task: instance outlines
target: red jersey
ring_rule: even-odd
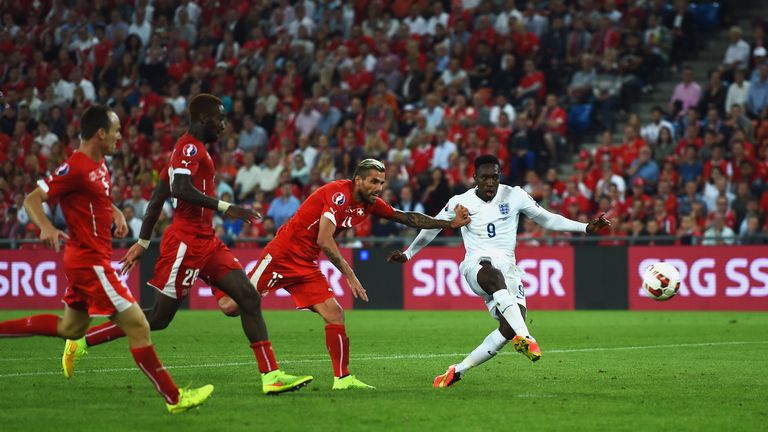
[[[204,144],[188,133],[180,137],[176,142],[167,171],[168,177],[172,187],[174,175],[190,175],[194,187],[206,195],[215,198],[215,169],[213,161]],[[200,236],[213,236],[213,210],[188,203],[181,200],[175,200],[175,210],[172,225],[184,232],[194,233]]]
[[[97,162],[81,152],[76,152],[62,164],[47,179],[38,181],[38,185],[47,195],[50,200],[59,200],[67,226],[70,239],[66,243],[64,250],[64,265],[70,267],[84,266],[89,268],[93,263],[111,259],[112,247],[112,238],[111,231],[113,216],[111,193],[111,178],[104,160]]]
[[[279,229],[275,237],[268,246],[272,255],[287,255],[297,257],[302,260],[313,261],[317,260],[321,251],[317,243],[320,221],[323,216],[333,222],[336,227],[335,234],[357,225],[366,220],[370,214],[390,219],[394,214],[394,209],[379,197],[373,204],[352,201],[353,182],[349,180],[338,180],[320,187],[305,200],[294,215]]]

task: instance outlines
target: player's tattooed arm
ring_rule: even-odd
[[[455,209],[456,217],[452,220],[443,220],[434,218],[418,212],[405,212],[398,210],[395,211],[391,219],[397,222],[413,228],[426,229],[431,229],[458,228],[465,225],[470,221],[467,209],[462,206],[457,205]]]
[[[157,221],[158,220],[164,204],[170,195],[169,181],[165,179],[158,182],[158,183],[153,190],[143,218],[139,236],[140,239],[150,240]]]
[[[362,286],[351,267],[342,256],[334,238],[336,227],[334,223],[325,216],[321,216],[320,219],[317,243],[328,259],[345,277],[352,293],[355,298],[359,298],[365,301],[368,301],[366,290]]]

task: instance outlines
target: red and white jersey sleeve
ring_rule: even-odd
[[[39,180],[37,184],[46,194],[50,200],[57,200],[61,197],[75,191],[83,182],[82,174],[73,169],[68,160],[55,169],[51,175],[44,179]]]
[[[188,140],[184,143],[181,143],[175,148],[169,165],[174,175],[178,174],[194,176],[197,172],[200,166],[200,161],[207,155],[207,151],[200,142],[189,142],[192,140]]]
[[[349,205],[350,198],[345,183],[344,185],[331,183],[321,191],[322,206],[321,215],[331,221],[334,225],[338,226],[341,221]]]
[[[393,207],[385,202],[382,198],[377,198],[371,208],[371,212],[373,215],[387,219],[391,219],[393,216],[395,211]]]

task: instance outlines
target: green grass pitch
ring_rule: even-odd
[[[315,382],[298,392],[268,398],[261,394],[257,366],[236,319],[227,318],[217,312],[180,312],[168,330],[152,334],[157,350],[179,386],[212,383],[217,389],[203,408],[176,416],[168,415],[158,394],[134,365],[124,339],[90,349],[70,382],[60,373],[60,354],[64,343],[51,338],[0,339],[0,431],[22,431],[149,431],[296,431],[487,430],[733,431],[764,430],[768,421],[768,313],[707,312],[530,312],[531,327],[543,350],[543,359],[534,365],[507,345],[501,355],[468,373],[463,380],[450,389],[432,389],[432,379],[475,347],[496,324],[483,312],[350,311],[346,320],[351,343],[351,372],[379,389],[373,391],[331,392],[332,374],[320,319],[309,312],[265,312],[277,358],[285,371],[315,375]],[[24,316],[25,312],[2,312],[0,320]]]

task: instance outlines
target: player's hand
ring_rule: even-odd
[[[408,261],[408,257],[406,255],[403,251],[393,251],[387,259],[387,262],[392,263],[405,263]]]
[[[354,298],[358,298],[368,303],[368,297],[366,291],[354,273],[346,278],[351,291]]]
[[[122,212],[118,211],[114,213],[114,217],[115,229],[114,236],[121,239],[126,237],[129,231],[126,220]]]
[[[60,250],[60,240],[68,240],[71,238],[64,232],[59,230],[52,226],[48,227],[41,228],[40,239],[46,246],[53,249],[57,252],[61,251]]]
[[[585,231],[589,234],[593,234],[597,233],[605,227],[611,225],[610,221],[605,218],[605,214],[603,213],[597,218],[589,222]]]
[[[247,223],[251,224],[254,219],[259,219],[263,216],[258,212],[253,210],[247,209],[238,205],[232,204],[227,210],[224,214],[227,217],[240,219]]]
[[[120,273],[124,275],[128,274],[136,265],[139,261],[140,257],[146,249],[137,243],[135,243],[130,247],[128,251],[119,261],[121,268]]]
[[[456,214],[450,225],[454,229],[459,228],[468,224],[469,224],[471,220],[469,216],[469,212],[467,208],[458,203],[454,209],[455,214]]]

